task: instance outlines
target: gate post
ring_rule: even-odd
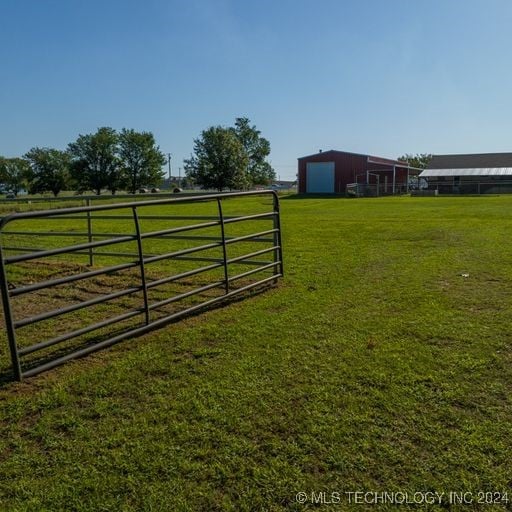
[[[150,314],[148,296],[143,251],[139,218],[138,219],[137,206],[132,207],[133,215],[134,222],[136,231],[138,252],[139,264],[143,293],[145,316],[146,325],[150,324]]]
[[[227,254],[226,243],[225,230],[225,226],[221,200],[220,198],[217,198],[218,210],[221,229],[221,235],[223,254],[224,277],[225,285],[225,294],[229,293],[229,278],[228,271]]]
[[[88,241],[90,244],[93,240],[92,231],[92,220],[90,211],[87,211],[87,223]],[[94,261],[93,248],[89,248],[89,266],[93,266]],[[86,206],[89,207],[91,206],[91,202],[90,198],[86,198]]]
[[[16,380],[21,381],[22,379],[22,375],[21,368],[16,340],[15,329],[13,323],[13,319],[10,304],[7,278],[5,272],[4,257],[2,248],[0,246],[0,284],[6,329],[9,345],[13,371]]]
[[[283,268],[282,247],[281,231],[280,218],[280,207],[278,195],[275,190],[273,193],[273,208],[274,212],[273,221],[273,227],[276,231],[274,233],[274,246],[279,248],[273,251],[274,255],[274,263],[280,262],[279,265],[279,272],[276,264],[274,270],[274,274],[280,274],[284,276]],[[277,284],[277,277],[273,283]]]

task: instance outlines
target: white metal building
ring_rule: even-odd
[[[484,154],[470,154],[434,155],[426,169],[418,176],[427,180],[428,189],[436,190],[440,193],[461,194],[512,193],[512,153],[488,153]]]

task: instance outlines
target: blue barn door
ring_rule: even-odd
[[[306,168],[306,193],[334,193],[334,162],[308,162]]]

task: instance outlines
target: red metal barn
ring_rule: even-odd
[[[412,172],[406,162],[378,157],[341,151],[330,150],[298,159],[298,191],[303,194],[312,193],[335,194],[346,194],[348,185],[358,184],[358,189],[365,195],[397,194],[407,192],[409,179]]]

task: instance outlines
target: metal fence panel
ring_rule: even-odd
[[[6,330],[14,377],[20,380],[118,342],[147,332],[179,318],[253,289],[274,284],[283,276],[283,265],[279,201],[275,190],[217,194],[95,205],[16,213],[3,217],[0,222],[0,284]],[[271,210],[226,215],[226,201],[252,197],[271,200]],[[188,210],[182,215],[159,213],[167,208],[181,208],[206,202],[214,209],[211,215],[193,214]],[[65,321],[57,320],[71,314],[75,315],[68,330]],[[27,330],[28,341],[20,346],[19,335]],[[124,322],[132,323],[113,332],[107,330]],[[49,265],[35,279],[37,265]],[[94,307],[99,307],[105,317],[98,320]],[[28,315],[16,302],[30,306]],[[179,309],[167,309],[179,303],[186,305]],[[254,243],[265,248],[245,248]],[[47,247],[33,246],[45,240]],[[79,345],[69,345],[70,340],[78,340]],[[16,229],[8,229],[14,224],[22,224]],[[121,222],[117,231],[111,227]],[[81,340],[90,334],[94,338]],[[105,230],[97,228],[101,222]]]

